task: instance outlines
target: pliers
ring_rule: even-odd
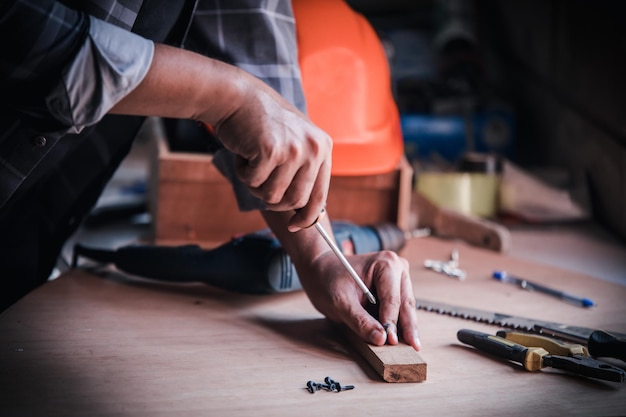
[[[599,379],[623,383],[626,379],[626,371],[620,368],[592,358],[588,356],[587,350],[583,345],[565,343],[547,337],[510,331],[499,331],[496,336],[467,329],[462,329],[457,332],[457,338],[462,342],[473,346],[478,349],[521,364],[529,371],[537,371],[546,367],[564,370],[579,375]]]

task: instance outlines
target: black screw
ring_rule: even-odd
[[[346,390],[351,390],[355,388],[355,386],[353,385],[347,385],[343,386],[339,384],[335,384],[337,385],[337,391],[340,392]]]
[[[328,376],[323,380],[330,386],[331,390],[331,391],[335,391],[340,392],[344,390],[350,390],[355,388],[355,386],[353,385],[348,385],[342,386],[339,382],[334,380]]]
[[[354,389],[356,387],[353,385],[347,385],[343,386],[338,382],[327,376],[324,380],[325,384],[315,382],[311,380],[307,382],[307,388],[310,393],[314,393],[322,389],[326,390],[330,392],[334,391],[337,392]]]
[[[331,388],[331,386],[326,384],[317,383],[311,380],[307,382],[307,388],[311,394],[315,393],[315,391],[319,391],[320,389],[324,389],[328,391],[331,391],[335,388]]]
[[[316,388],[316,383],[310,380],[310,381],[307,382],[307,387],[308,391],[312,394],[314,394],[317,389]]]

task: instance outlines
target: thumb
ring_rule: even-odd
[[[385,344],[387,340],[387,333],[385,329],[378,320],[374,319],[364,308],[360,307],[357,311],[353,311],[344,319],[344,323],[353,331],[364,340],[372,345],[381,346]]]

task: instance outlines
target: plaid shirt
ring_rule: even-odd
[[[67,0],[64,5],[54,0],[4,0],[0,5],[0,37],[17,41],[0,44],[0,81],[3,93],[0,99],[0,261],[3,266],[3,275],[0,279],[0,309],[47,278],[65,241],[74,231],[97,200],[104,186],[128,152],[143,119],[135,117],[103,115],[119,100],[140,82],[151,61],[151,43],[140,37],[116,28],[129,29],[147,39],[181,45],[237,65],[261,78],[303,111],[304,101],[297,64],[294,21],[289,0],[234,0],[230,1],[206,0],[181,2],[164,0],[150,0],[150,7],[142,8],[143,0]],[[104,47],[99,52],[110,55],[123,71],[110,71],[96,58],[92,48],[94,44]],[[243,188],[235,183],[235,189],[243,208],[254,207],[255,202]],[[90,75],[95,73],[109,88],[103,88]],[[227,175],[230,165],[226,154],[224,164]],[[71,8],[89,13],[92,18]],[[111,40],[113,46],[107,48],[106,43]]]

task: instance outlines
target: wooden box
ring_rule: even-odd
[[[266,224],[258,211],[240,212],[230,185],[213,164],[211,154],[171,152],[163,129],[157,127],[153,132],[153,150],[150,167],[150,209],[152,217],[154,244],[173,244],[196,243],[207,247],[211,247],[229,240],[234,236],[266,228]],[[362,176],[332,176],[326,210],[332,220],[346,220],[359,224],[375,224],[381,222],[393,222],[406,231],[410,206],[412,168],[404,157],[395,170],[386,174]]]

